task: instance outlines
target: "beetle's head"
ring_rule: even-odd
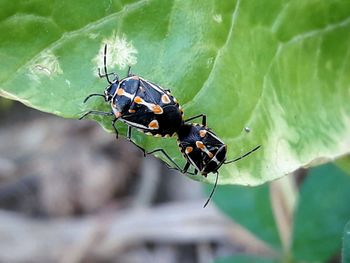
[[[114,80],[113,80],[109,86],[108,85],[104,92],[105,100],[106,102],[110,102],[112,99],[118,87],[119,83],[119,80],[117,75]]]
[[[205,166],[204,166],[202,171],[200,172],[204,175],[206,175],[209,173],[216,173],[225,161],[226,159],[227,146],[224,144],[218,148],[213,157],[207,160],[206,161]]]

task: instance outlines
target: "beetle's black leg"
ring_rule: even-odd
[[[193,173],[188,171],[189,166],[190,168],[190,164],[188,161],[185,165],[183,169],[181,169],[179,165],[173,160],[172,159],[164,150],[160,148],[161,149],[156,149],[150,152],[147,152],[147,154],[152,154],[158,152],[160,152],[164,154],[164,156],[176,167],[172,167],[165,163],[169,169],[174,170],[176,170],[184,174],[196,175]]]
[[[189,172],[188,170],[191,164],[191,163],[187,161],[182,171],[181,172],[185,174],[196,175],[197,175],[198,171],[197,172],[196,168],[194,172]]]
[[[187,173],[190,166],[190,162],[187,161],[182,171],[183,173]]]
[[[146,156],[146,152],[145,149],[144,149],[138,145],[131,139],[132,131],[132,127],[130,126],[128,126],[127,136],[127,140],[134,144],[134,145],[140,149],[143,153],[144,157]]]
[[[171,169],[174,169],[180,171],[182,173],[183,173],[183,169],[181,169],[179,165],[173,160],[172,159],[163,149],[159,148],[160,149],[156,149],[150,152],[147,152],[147,154],[152,154],[158,152],[160,152],[164,154],[164,156],[176,167],[171,167],[167,166]]]
[[[93,111],[89,111],[87,112],[78,119],[80,120],[84,118],[89,115],[98,115],[107,116],[111,116],[115,114],[112,112],[107,112],[97,111],[91,110]]]
[[[197,115],[185,120],[185,122],[188,122],[194,119],[199,118],[201,117],[202,119],[202,125],[205,126],[206,126],[206,115],[204,114],[201,114]]]
[[[196,173],[190,172],[188,170],[191,164],[189,163],[191,162],[186,162],[186,163],[183,169],[181,170],[179,170],[179,169],[175,167],[170,167],[166,162],[166,166],[167,165],[169,169],[173,169],[178,171],[184,174],[196,175],[194,174]]]
[[[118,139],[118,134],[119,134],[115,124],[118,119],[119,118],[116,118],[112,120],[112,127],[114,128],[116,135],[116,139]]]
[[[255,148],[239,157],[232,160],[226,161],[225,160],[224,164],[232,163],[242,159],[249,155],[257,150],[262,146],[260,145],[256,147]]]
[[[191,163],[187,161],[182,171],[181,172],[185,174],[196,175],[197,175],[198,172],[195,168],[194,172],[189,172],[188,170],[191,164]]]
[[[169,164],[165,162],[166,165],[168,169],[173,170],[179,171],[179,172],[183,173],[183,170],[179,170],[177,167],[173,167],[169,165]],[[152,151],[151,153],[153,153]]]

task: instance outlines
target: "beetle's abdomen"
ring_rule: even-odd
[[[158,128],[159,129],[147,131],[149,132],[154,136],[158,136],[166,137],[174,135],[178,130],[181,126],[183,122],[182,113],[178,106],[176,105],[169,105],[162,108],[164,113],[155,115],[154,122],[155,120],[158,124]]]
[[[183,123],[182,114],[181,110],[175,105],[170,105],[161,108],[163,113],[159,114],[155,114],[154,112],[151,112],[143,106],[139,107],[136,112],[123,117],[126,123],[144,132],[149,135],[157,136],[162,137],[169,137],[176,133]]]
[[[121,81],[120,86],[116,92],[116,101],[124,107],[120,119],[129,125],[138,129],[150,135],[166,137],[171,136],[180,128],[183,123],[183,112],[176,100],[169,91],[167,91],[155,84],[138,77],[134,76]],[[137,83],[139,87],[135,87]],[[136,81],[137,78],[138,84]]]
[[[184,124],[180,129],[178,133],[179,140],[178,138],[180,148],[182,153],[185,157],[201,174],[205,176],[211,172],[216,172],[217,170],[222,164],[226,157],[226,146],[221,139],[220,139],[210,130],[204,126],[199,124]]]

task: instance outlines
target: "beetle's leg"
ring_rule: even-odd
[[[98,76],[101,78],[103,78],[111,75],[116,76],[117,76],[117,74],[113,72],[111,73],[101,74],[100,69],[99,67],[98,70]],[[111,83],[109,80],[108,82],[111,84]]]
[[[171,93],[171,90],[169,89],[162,89],[165,91]]]
[[[175,167],[170,167],[166,162],[166,166],[167,165],[169,169],[173,169],[178,171],[184,174],[189,174],[194,175],[194,173],[192,172],[188,172],[188,170],[190,166],[190,162],[187,161],[183,169],[179,170],[179,169]]]
[[[190,162],[187,161],[183,169],[182,170],[183,173],[188,173],[188,170],[190,166]]]
[[[119,119],[117,118],[116,118],[112,120],[112,127],[114,128],[116,135],[116,139],[118,139],[118,134],[119,134],[117,129],[116,126],[116,121]]]
[[[172,159],[163,149],[159,148],[160,149],[156,149],[150,152],[147,152],[147,154],[152,154],[157,152],[161,152],[175,167],[173,167],[169,166],[166,162],[166,164],[169,169],[176,170],[184,174],[188,174],[195,175],[194,173],[190,172],[188,172],[188,168],[190,167],[190,163],[188,161],[185,165],[183,169],[181,169],[179,165],[173,160]]]
[[[197,175],[198,172],[195,168],[194,172],[189,172],[188,170],[191,164],[191,163],[187,161],[187,162],[184,167],[182,171],[182,173],[187,174],[193,175]]]
[[[160,149],[156,149],[150,152],[147,152],[147,154],[154,154],[152,153],[160,152],[164,154],[164,156],[176,167],[170,167],[167,165],[170,169],[174,169],[179,171],[181,172],[184,170],[182,169],[181,169],[179,165],[173,160],[172,159],[163,149],[159,148]]]
[[[137,147],[143,152],[144,157],[146,156],[146,152],[145,149],[144,149],[138,145],[133,141],[131,137],[132,133],[132,127],[130,126],[128,126],[127,136],[127,140],[134,144]]]
[[[202,125],[205,126],[206,126],[206,115],[204,114],[201,114],[197,115],[185,120],[185,122],[188,122],[194,119],[199,118],[201,117],[202,119]]]
[[[78,119],[80,120],[82,119],[89,115],[96,115],[107,116],[111,116],[115,114],[112,112],[105,112],[92,110],[87,112]]]
[[[169,168],[167,169],[179,171],[180,173],[192,175],[197,175],[198,171],[197,173],[195,172],[191,172],[187,170],[188,171],[184,171],[185,167],[183,170],[179,170],[178,168],[169,166],[166,162],[166,166]],[[190,163],[186,163],[187,166],[187,164],[190,165]]]
[[[194,172],[192,172],[188,171],[189,167],[190,167],[191,163],[187,161],[184,167],[180,172],[184,174],[197,175],[198,171],[195,169],[194,168]]]

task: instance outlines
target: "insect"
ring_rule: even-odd
[[[257,150],[261,147],[260,145],[239,157],[232,160],[226,160],[227,146],[213,131],[206,126],[206,115],[201,114],[186,120],[177,132],[178,139],[177,139],[180,150],[186,160],[185,168],[181,168],[163,149],[156,149],[148,153],[149,154],[160,152],[175,166],[170,168],[180,171],[182,173],[186,174],[186,173],[195,175],[199,173],[205,177],[210,173],[216,173],[216,178],[214,186],[207,201],[204,206],[205,207],[209,202],[215,190],[217,185],[219,172],[218,171],[223,164],[227,164],[235,162],[244,158]],[[199,117],[202,117],[202,124],[197,124],[188,122]],[[191,165],[194,167],[194,172],[188,171]]]
[[[105,101],[111,103],[111,111],[107,112],[92,110],[87,112],[79,118],[82,119],[89,115],[96,115],[113,116],[112,125],[118,139],[118,131],[116,127],[117,119],[128,124],[127,139],[140,149],[146,154],[145,150],[132,141],[132,129],[135,128],[149,135],[160,137],[170,137],[174,135],[183,124],[183,112],[175,97],[171,94],[170,90],[164,89],[160,86],[131,73],[130,66],[126,78],[120,79],[116,73],[108,73],[106,63],[107,45],[105,45],[104,52],[104,74],[101,74],[100,69],[97,70],[100,78],[106,78],[109,84],[106,88],[103,94],[90,94],[85,98],[84,103],[92,97],[97,96],[103,97]],[[113,81],[108,77],[114,75]]]
[[[208,204],[215,191],[218,182],[219,168],[224,164],[232,163],[244,158],[257,150],[261,146],[258,146],[241,156],[232,160],[226,161],[227,146],[213,131],[206,126],[206,114],[200,114],[184,121],[183,112],[179,104],[169,90],[164,89],[160,86],[131,73],[130,66],[126,78],[120,79],[116,73],[108,73],[106,64],[107,45],[105,45],[104,52],[104,74],[100,74],[100,69],[97,70],[100,78],[106,77],[108,84],[103,94],[94,93],[89,95],[85,98],[84,103],[88,101],[91,97],[98,96],[103,97],[105,101],[111,104],[111,111],[107,112],[92,110],[87,112],[79,118],[82,119],[89,115],[94,115],[113,116],[112,125],[118,139],[118,131],[116,127],[116,121],[120,120],[128,125],[127,139],[144,152],[144,155],[159,152],[163,153],[166,157],[175,167],[168,167],[182,172],[180,173],[197,175],[199,173],[206,177],[210,173],[216,173],[216,178],[214,186],[204,207]],[[137,145],[132,139],[132,129],[135,128],[149,135],[160,137],[169,137],[177,134],[178,147],[186,160],[185,168],[181,168],[163,149],[156,149],[150,152],[146,152],[143,148]],[[196,124],[189,122],[197,118],[202,118],[202,124]],[[192,164],[194,172],[188,171]],[[109,80],[110,75],[114,75],[113,81]]]

